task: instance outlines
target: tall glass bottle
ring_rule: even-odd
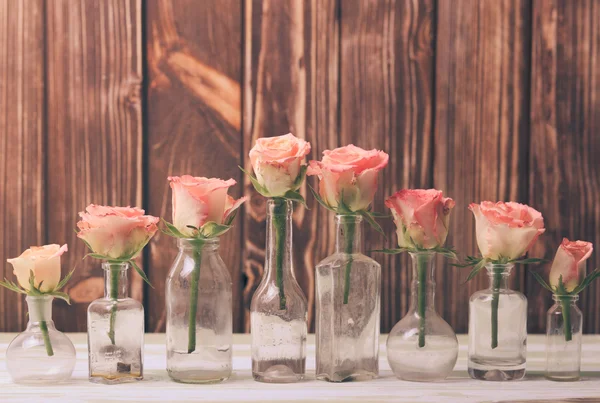
[[[268,200],[265,271],[262,280],[252,298],[251,309],[252,370],[254,379],[263,382],[280,383],[295,382],[304,378],[305,368],[307,325],[307,301],[294,276],[292,256],[292,201],[276,198]]]
[[[76,354],[74,346],[67,336],[55,328],[52,318],[52,296],[26,296],[27,306],[28,304],[29,320],[26,330],[18,335],[10,344],[7,350],[6,366],[9,374],[15,383],[39,384],[64,382],[70,379],[76,362]]]
[[[105,276],[105,296],[94,301],[89,305],[87,318],[88,330],[89,379],[93,383],[115,384],[143,380],[143,374],[144,309],[141,303],[128,297],[128,263],[102,263]]]
[[[379,350],[381,267],[376,261],[362,254],[362,216],[338,215],[336,219],[337,232],[335,253],[319,263],[316,268],[316,375],[317,379],[335,382],[372,379],[378,377],[378,360]]]
[[[488,289],[475,292],[470,298],[469,305],[469,348],[468,371],[470,376],[475,379],[498,381],[516,380],[524,378],[526,365],[527,313],[527,298],[519,292],[509,289],[507,282],[514,264],[487,264],[486,268],[490,279],[490,285]]]
[[[187,239],[178,239],[179,252],[171,268],[166,285],[166,306],[167,370],[170,377],[177,381],[187,383],[217,383],[230,377],[232,368],[232,284],[230,274],[219,254],[219,238],[212,238],[207,240]],[[198,284],[194,289],[193,284]]]
[[[389,363],[395,375],[401,379],[413,381],[440,381],[446,378],[452,371],[457,360],[458,352],[458,341],[455,333],[449,324],[442,319],[435,310],[435,283],[434,279],[435,269],[435,252],[411,253],[413,272],[411,292],[411,301],[408,313],[394,326],[387,339],[387,353]]]
[[[550,380],[559,381],[575,381],[580,378],[582,333],[582,313],[576,305],[579,295],[553,295],[555,303],[547,313],[546,362],[546,378]],[[570,328],[565,329],[565,322],[570,322]]]

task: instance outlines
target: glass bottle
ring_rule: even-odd
[[[87,319],[88,331],[89,379],[93,383],[115,384],[143,380],[143,374],[144,309],[141,303],[128,297],[128,263],[102,263],[105,276],[105,296],[92,302],[89,306]]]
[[[554,295],[552,299],[556,302],[547,313],[546,361],[546,378],[550,380],[559,381],[575,381],[580,378],[582,335],[582,313],[575,303],[579,300],[579,295],[564,295],[562,296]],[[570,328],[565,329],[565,322],[570,322]]]
[[[283,199],[269,199],[267,207],[267,232],[265,270],[262,280],[253,296],[251,303],[251,333],[252,371],[254,379],[261,382],[282,383],[295,382],[304,378],[305,370],[307,326],[307,301],[294,276],[292,256],[292,201]]]
[[[362,217],[351,215],[336,215],[336,252],[319,263],[316,268],[316,379],[337,382],[374,379],[378,376],[380,316],[380,291],[381,267],[376,261],[362,254]]]
[[[486,264],[490,285],[488,289],[475,292],[470,298],[469,305],[469,347],[468,370],[470,376],[475,379],[498,381],[518,380],[524,378],[526,365],[527,315],[527,299],[522,293],[509,289],[507,282],[514,264]]]
[[[219,254],[219,238],[212,238],[207,240],[187,239],[178,239],[179,252],[171,268],[166,284],[166,328],[167,350],[167,372],[173,380],[185,383],[213,383],[220,382],[230,377],[232,368],[232,281],[228,270]]]
[[[26,301],[28,306],[29,320],[26,330],[18,335],[9,345],[6,354],[6,366],[9,374],[15,383],[37,384],[52,384],[66,381],[70,379],[76,362],[76,354],[74,346],[68,337],[56,329],[52,317],[52,303],[54,298],[50,296],[27,296]]]
[[[435,301],[434,296],[436,284],[434,280],[435,268],[435,252],[409,253],[412,259],[413,277],[411,289],[411,301],[408,313],[394,326],[387,339],[387,349],[388,361],[395,375],[400,379],[412,381],[440,381],[445,379],[452,371],[456,363],[458,355],[458,341],[455,333],[449,324],[442,319],[435,310]]]

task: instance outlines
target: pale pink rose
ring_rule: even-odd
[[[168,177],[172,190],[173,224],[182,234],[190,236],[195,231],[187,226],[201,228],[206,222],[214,222],[222,225],[227,219],[248,197],[244,197],[235,200],[227,194],[229,188],[237,183],[234,179],[224,180],[215,178],[193,177],[189,175],[178,177]]]
[[[289,133],[282,136],[259,138],[254,146],[250,151],[249,156],[254,172],[259,183],[266,189],[268,196],[275,197],[279,197],[284,196],[286,192],[290,190],[294,191],[298,189],[301,183],[297,180],[301,172],[301,168],[304,164],[304,159],[311,149],[310,143],[296,137]]]
[[[93,252],[114,259],[130,259],[136,256],[156,232],[159,218],[143,214],[144,210],[137,208],[100,206],[91,204],[87,207],[85,212],[78,213],[82,220],[76,224],[79,230],[78,237],[82,239],[89,245]]]
[[[404,189],[397,192],[385,201],[385,205],[390,208],[397,228],[398,244],[401,248],[416,248],[431,249],[444,246],[448,233],[450,210],[455,206],[455,202],[450,198],[443,197],[442,191],[433,189],[423,190]]]
[[[570,241],[565,237],[558,249],[551,267],[549,279],[551,287],[557,287],[559,283],[559,279],[562,274],[562,281],[567,291],[572,291],[585,278],[586,272],[585,261],[589,258],[593,251],[593,247],[592,243],[584,241]]]
[[[344,204],[352,211],[366,210],[373,200],[377,186],[377,175],[388,163],[389,157],[386,153],[375,149],[368,151],[352,145],[324,151],[322,161],[310,161],[307,175],[317,175],[319,179],[319,193],[324,202],[335,209],[343,198]]]
[[[478,246],[483,257],[492,260],[503,258],[511,260],[521,257],[526,254],[540,235],[545,232],[542,214],[536,210],[526,205],[514,202],[496,202],[485,201],[478,204],[473,203],[468,207],[474,214],[476,221],[476,233]]]
[[[35,286],[43,292],[53,291],[60,281],[61,271],[60,256],[69,249],[66,244],[61,246],[56,244],[40,246],[33,246],[23,252],[19,257],[7,260],[7,262],[13,265],[14,273],[20,286],[24,289],[30,291],[30,286],[29,281],[31,272],[33,272],[35,281],[34,282]]]

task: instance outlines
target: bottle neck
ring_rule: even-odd
[[[508,282],[509,277],[514,265],[509,263],[510,264],[493,264],[491,263],[486,265],[486,267],[490,283],[490,289],[494,290],[499,289],[497,290],[509,289]]]
[[[362,217],[357,215],[336,215],[335,222],[336,220],[336,252],[349,254],[362,253]]]
[[[110,263],[106,262],[101,265],[104,271],[105,285],[105,298],[110,299],[124,299],[128,297],[128,275],[129,263]]]
[[[204,256],[213,253],[217,253],[219,249],[220,243],[218,236],[213,238],[210,238],[201,240],[190,238],[181,238],[177,239],[177,243],[179,250],[179,252],[190,256],[199,252]]]
[[[268,200],[267,207],[267,225],[266,244],[265,273],[266,279],[270,281],[275,279],[277,269],[279,266],[284,279],[288,277],[293,277],[292,246],[292,221],[293,203],[289,200],[278,198],[273,198]]]
[[[41,322],[44,321],[49,325],[53,326],[52,315],[52,304],[54,297],[48,296],[27,296],[26,301],[28,306],[29,318],[29,322],[28,327],[37,325]]]
[[[424,300],[426,305],[426,309],[435,309],[435,288],[436,284],[434,279],[435,269],[435,258],[436,254],[433,252],[411,252],[410,254],[412,261],[411,301],[410,305],[411,309],[415,309],[418,303],[419,293],[419,289],[423,289],[422,285],[424,284],[425,295]]]

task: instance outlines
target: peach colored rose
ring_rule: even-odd
[[[33,272],[35,281],[34,280],[35,287],[40,289],[40,291],[45,292],[53,291],[60,281],[61,271],[60,256],[69,249],[66,245],[50,244],[39,247],[33,246],[23,252],[19,257],[7,260],[7,262],[13,265],[14,273],[17,278],[19,284],[24,290],[30,291],[30,286],[29,281],[31,272]]]
[[[560,275],[562,277],[562,281],[567,291],[571,291],[580,284],[585,277],[586,273],[585,261],[589,258],[593,251],[593,247],[592,243],[584,241],[570,241],[565,237],[558,249],[551,267],[549,279],[551,287],[558,287]]]
[[[173,224],[182,234],[191,236],[194,230],[187,225],[200,228],[207,222],[214,222],[222,225],[227,219],[248,197],[244,197],[235,200],[227,194],[229,188],[237,183],[234,179],[224,180],[215,178],[193,177],[189,175],[178,177],[168,177],[172,190]]]
[[[295,191],[300,187],[302,178],[299,178],[302,172],[301,168],[303,164],[305,156],[310,152],[311,148],[310,143],[296,137],[289,133],[283,136],[259,138],[254,146],[250,151],[249,156],[255,174],[258,181],[266,190],[267,196],[274,197],[279,197],[284,196],[287,191]]]
[[[307,175],[317,175],[319,179],[319,193],[324,202],[335,210],[342,199],[345,205],[352,211],[365,210],[373,200],[377,186],[377,173],[387,165],[389,157],[385,152],[376,150],[367,151],[353,145],[324,151],[322,161],[310,161]]]
[[[443,197],[442,191],[433,189],[423,190],[404,189],[397,192],[385,201],[386,206],[390,208],[397,228],[398,244],[401,248],[413,248],[431,249],[444,246],[448,232],[450,210],[455,206],[455,202],[450,198]]]
[[[511,260],[524,256],[540,235],[545,232],[542,214],[536,210],[526,205],[513,202],[496,202],[485,201],[478,204],[473,203],[468,207],[474,214],[476,221],[476,233],[478,246],[483,257],[494,261],[504,257]]]
[[[79,230],[78,237],[84,240],[90,247],[93,252],[113,259],[131,259],[136,256],[156,232],[159,218],[143,214],[144,210],[138,208],[124,207],[110,207],[91,204],[87,207],[85,212],[79,212],[81,219],[77,224]]]

